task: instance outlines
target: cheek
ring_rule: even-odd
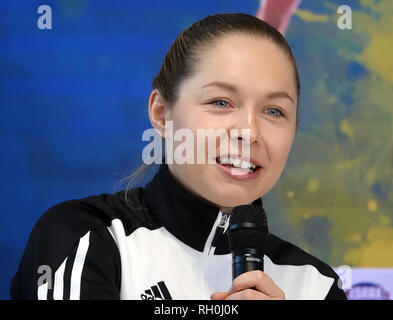
[[[267,146],[270,155],[271,165],[275,165],[276,164],[282,167],[284,166],[288,157],[292,144],[294,136],[291,132],[286,134],[277,134],[271,137],[271,139],[267,142]]]
[[[215,137],[215,132],[218,132],[216,128],[221,127],[220,122],[205,115],[206,114],[195,112],[190,112],[189,114],[181,113],[176,114],[172,119],[173,123],[173,131],[174,135],[178,130],[186,130],[191,133],[193,144],[195,163],[197,162],[197,154],[202,154],[199,156],[205,157],[208,153],[212,155],[215,151],[220,140],[218,137]],[[184,140],[182,142],[176,141],[174,142],[174,146],[180,145]],[[209,142],[209,139],[216,139],[216,142],[212,141]],[[204,158],[204,163],[207,163],[208,159]],[[208,129],[212,129],[214,131],[208,131]],[[208,135],[212,136],[208,139]],[[221,130],[219,134],[222,134]]]

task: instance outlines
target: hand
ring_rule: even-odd
[[[269,276],[265,273],[259,270],[254,270],[242,274],[237,277],[233,280],[231,288],[228,292],[216,292],[211,295],[211,300],[285,300],[285,295],[283,291],[278,287],[275,284]]]

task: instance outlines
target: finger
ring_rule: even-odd
[[[210,300],[225,300],[228,296],[229,294],[226,292],[216,292],[212,294],[210,298],[212,299]]]
[[[259,270],[253,270],[255,271],[250,271],[242,274],[237,277],[233,280],[231,289],[229,290],[229,294],[241,291],[245,289],[252,288],[269,296],[275,298],[280,298],[284,299],[285,296],[282,290],[276,286],[272,279],[265,273]]]
[[[247,289],[240,291],[229,295],[225,300],[272,300],[273,298],[261,292],[251,289]]]

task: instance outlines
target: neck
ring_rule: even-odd
[[[225,214],[230,214],[233,208],[231,207],[223,207],[219,209],[221,210],[221,212]]]

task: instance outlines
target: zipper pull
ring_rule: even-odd
[[[225,228],[226,223],[228,216],[227,214],[222,214],[222,216],[219,224],[218,227],[223,228]]]

